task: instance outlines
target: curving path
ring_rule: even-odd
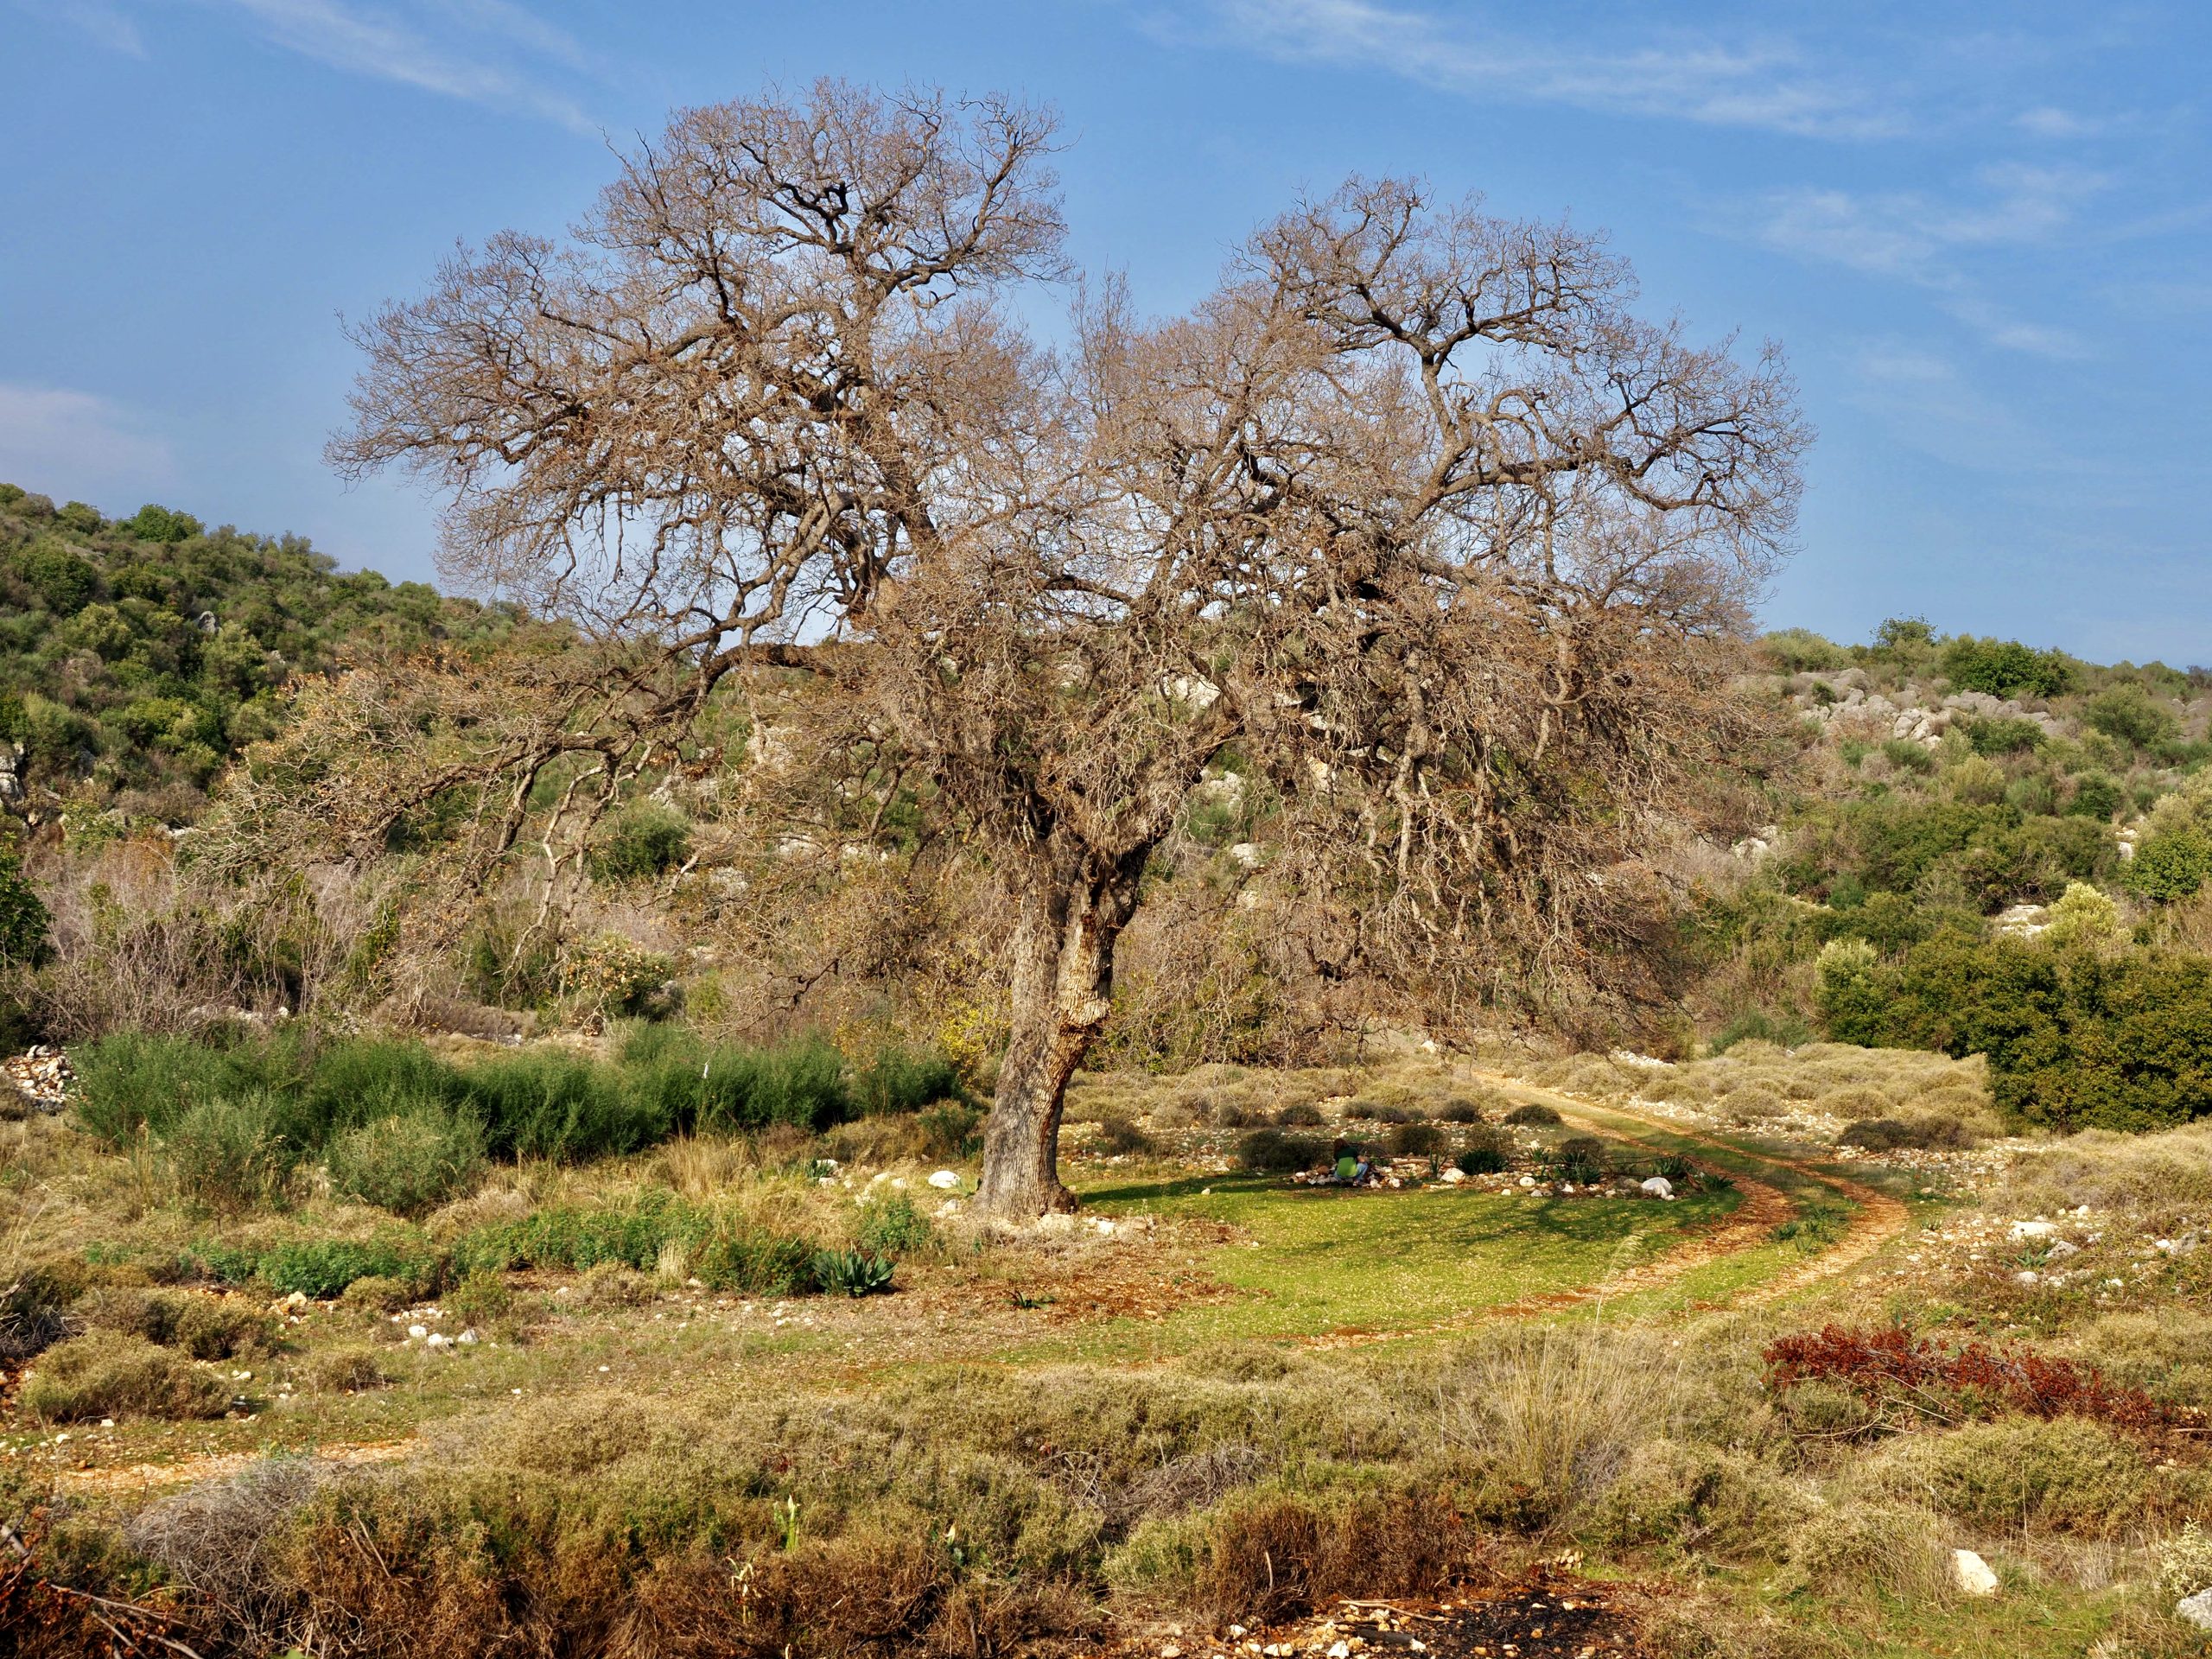
[[[1904,1203],[1872,1187],[1802,1162],[1753,1151],[1679,1122],[1618,1105],[1591,1103],[1501,1074],[1477,1073],[1511,1099],[1548,1105],[1581,1128],[1607,1139],[1638,1144],[1611,1120],[1624,1120],[1801,1177],[1829,1189],[1853,1206],[1842,1238],[1818,1254],[1752,1286],[1700,1306],[1703,1308],[1764,1306],[1842,1274],[1872,1255],[1906,1230],[1910,1216]],[[1770,1241],[1775,1228],[1800,1213],[1798,1206],[1777,1186],[1732,1170],[1726,1173],[1745,1199],[1725,1222],[1647,1262],[1584,1286],[1475,1309],[1420,1326],[1387,1332],[1338,1332],[1307,1339],[1305,1345],[1318,1350],[1342,1350],[1440,1334],[1494,1320],[1526,1318],[1666,1287],[1706,1265]]]

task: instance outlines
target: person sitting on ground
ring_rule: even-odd
[[[1347,1149],[1340,1149],[1333,1167],[1333,1179],[1338,1184],[1356,1185],[1366,1166]]]

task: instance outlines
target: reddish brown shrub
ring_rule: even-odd
[[[1896,1403],[1947,1420],[2010,1410],[2044,1419],[2077,1415],[2133,1433],[2151,1433],[2195,1423],[2202,1414],[2166,1405],[2141,1389],[2113,1382],[2095,1368],[2018,1348],[1997,1348],[1976,1340],[1954,1349],[1895,1326],[1861,1331],[1831,1324],[1819,1331],[1780,1338],[1764,1351],[1769,1383],[1780,1390],[1808,1380],[1834,1382],[1877,1404]]]

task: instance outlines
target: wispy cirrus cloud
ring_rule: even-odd
[[[593,77],[594,62],[575,38],[515,0],[397,0],[379,4],[352,0],[197,0],[200,10],[231,16],[267,44],[349,73],[552,121],[581,133],[597,133],[572,91],[575,83]],[[16,0],[18,7],[76,29],[111,49],[143,59],[149,51],[132,4],[145,8],[146,0]]]
[[[543,73],[549,65],[572,71],[584,67],[586,54],[571,37],[511,0],[457,0],[405,10],[346,3],[346,0],[208,0],[209,3],[242,16],[270,43],[338,69],[472,102],[524,111],[587,134],[597,130],[572,97],[547,85]]]
[[[106,0],[17,0],[18,9],[73,29],[110,50],[138,59],[147,55],[143,38],[135,21],[117,5]]]
[[[1833,188],[1795,187],[1733,205],[1717,216],[1719,229],[1807,261],[1838,265],[1866,275],[1908,283],[1939,296],[1945,309],[1994,346],[2052,357],[2082,356],[2082,344],[2068,332],[2020,319],[1989,298],[1969,266],[1976,255],[2049,246],[2076,230],[2082,208],[2107,190],[2112,181],[2100,172],[2077,167],[2004,164],[1984,168],[1974,175],[1971,194],[1950,200],[1922,191],[1853,191]]]
[[[1824,137],[1865,138],[1901,132],[1905,117],[1863,86],[1815,64],[1794,43],[1779,37],[1732,39],[1677,33],[1609,50],[1581,45],[1570,35],[1516,34],[1469,18],[1357,0],[1213,0],[1211,13],[1219,34],[1278,59],[1329,62],[1381,70],[1439,89],[1515,103],[1554,103],[1592,111]]]

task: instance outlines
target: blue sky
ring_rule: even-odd
[[[1352,172],[1423,175],[1448,194],[1481,189],[1493,210],[1605,227],[1640,273],[1647,310],[1681,315],[1696,334],[1783,341],[1817,429],[1797,556],[1775,583],[1766,617],[1857,639],[1897,613],[2111,658],[2212,662],[2212,548],[2205,497],[2212,432],[2212,7],[2194,3],[1555,3],[1545,8],[1425,0],[1027,0],[1027,3],[555,3],[553,0],[0,0],[0,478],[124,512],[151,499],[259,531],[296,530],[347,564],[429,575],[434,510],[397,482],[343,489],[319,459],[354,367],[338,320],[418,289],[451,245],[506,227],[557,232],[611,173],[607,146],[658,129],[669,109],[830,75],[1017,92],[1059,106],[1072,147],[1059,161],[1078,260],[1127,271],[1140,304],[1163,312],[1188,304],[1251,224]]]

